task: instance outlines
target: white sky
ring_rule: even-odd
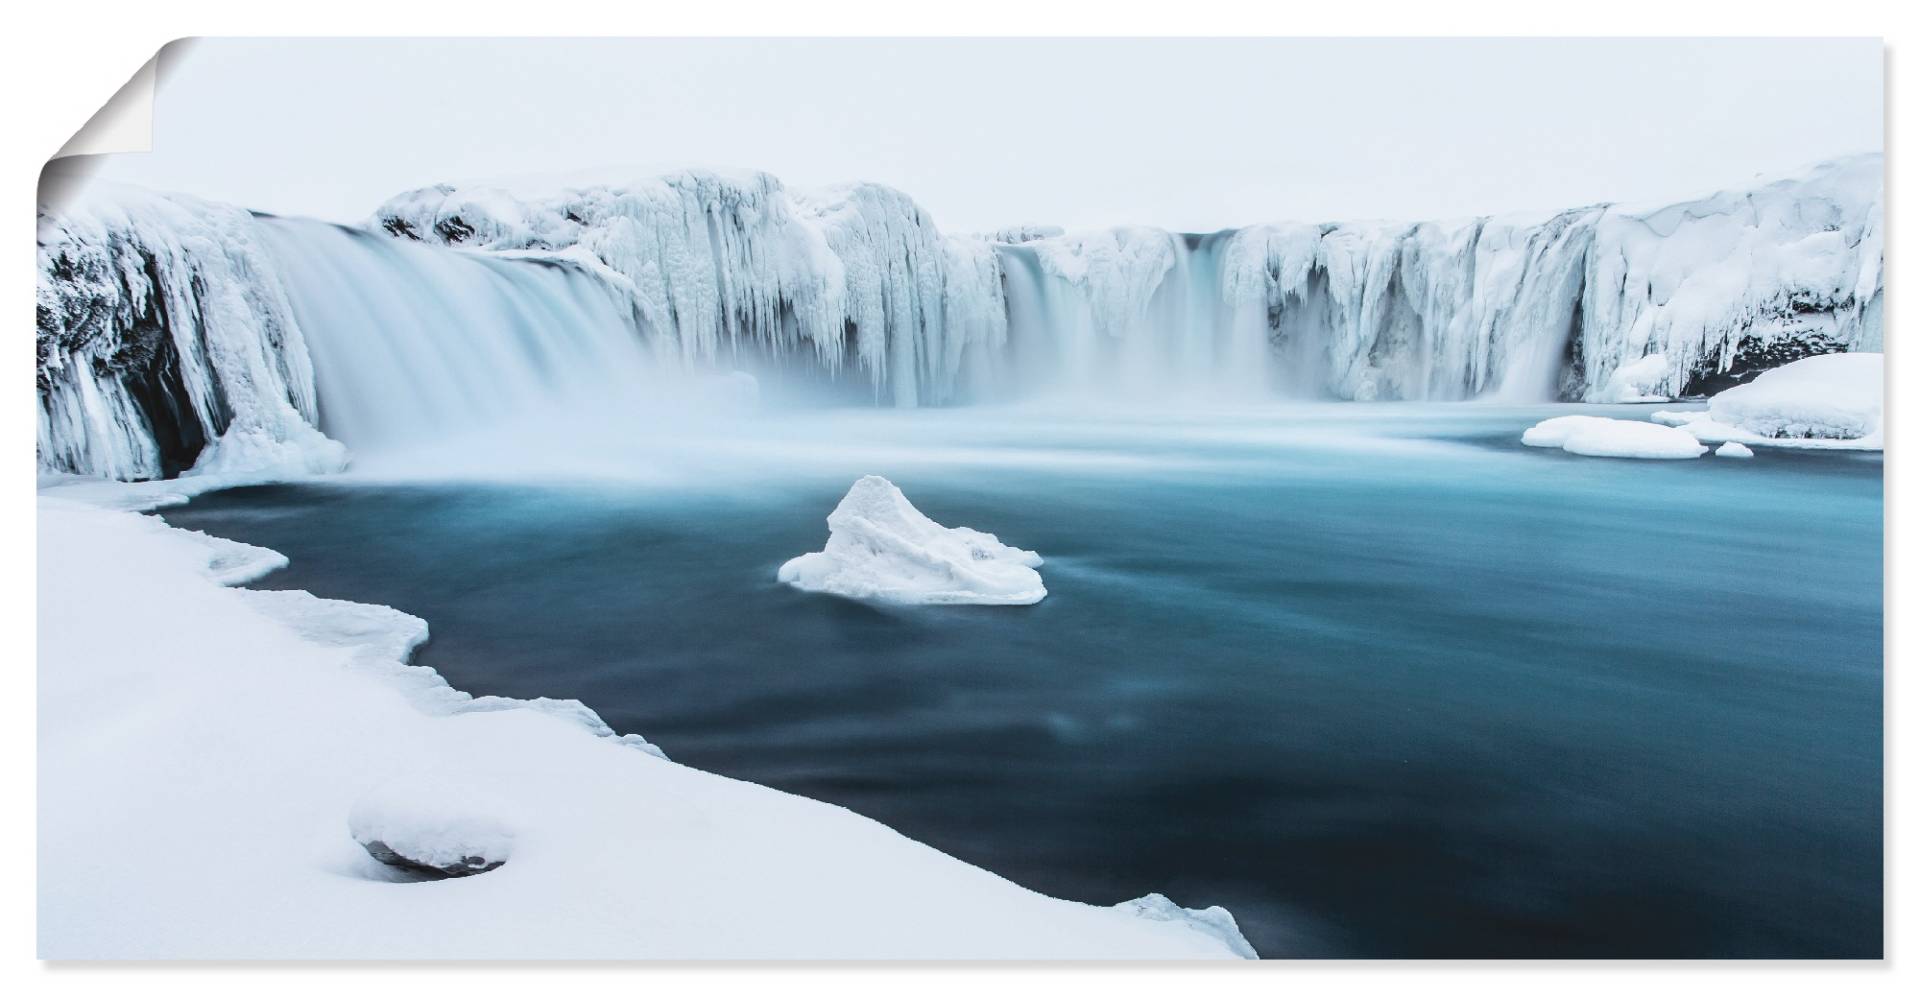
[[[1438,218],[1614,201],[1677,200],[1883,145],[1882,44],[1876,39],[1559,40],[1124,40],[577,40],[216,40],[197,41],[162,66],[152,153],[111,157],[105,176],[277,212],[357,222],[395,192],[444,180],[563,173],[631,164],[640,176],[685,164],[763,168],[796,187],[868,179],[906,190],[949,232],[1034,222],[1075,228],[1138,222],[1194,232],[1277,219]]]

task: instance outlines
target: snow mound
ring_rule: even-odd
[[[830,534],[825,549],[788,560],[778,571],[778,580],[805,591],[910,604],[1024,605],[1039,602],[1047,594],[1036,568],[1044,562],[1037,554],[1001,543],[995,536],[964,527],[945,528],[918,511],[888,479],[871,475],[859,479],[827,518]]]
[[[1572,415],[1549,418],[1526,430],[1521,437],[1524,445],[1539,447],[1562,447],[1574,433],[1584,428],[1598,426],[1615,420],[1597,416]]]
[[[1884,450],[1884,366],[1882,353],[1847,353],[1811,356],[1763,373],[1751,382],[1726,390],[1710,399],[1708,411],[1656,411],[1651,417],[1660,424],[1680,427],[1705,444],[1735,442],[1750,446],[1767,446],[1781,448],[1874,451]]]
[[[1728,441],[1719,446],[1715,451],[1715,456],[1734,458],[1751,458],[1755,455],[1752,449],[1736,441]]]
[[[1703,455],[1707,448],[1686,431],[1665,425],[1629,420],[1577,415],[1547,419],[1527,430],[1522,437],[1523,444],[1540,447],[1556,446],[1570,453],[1586,456],[1649,459],[1691,459]]]
[[[377,860],[389,866],[446,877],[466,877],[499,868],[511,856],[515,835],[480,797],[462,789],[434,783],[411,780],[390,782],[357,801],[348,815],[350,835]]]
[[[1884,368],[1882,353],[1836,353],[1808,357],[1762,373],[1749,383],[1731,388],[1711,398],[1708,406],[1713,420],[1767,438],[1856,439],[1879,435],[1882,430]]]

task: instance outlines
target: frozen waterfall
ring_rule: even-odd
[[[707,404],[709,396],[674,388],[702,375],[750,373],[777,396],[908,407],[1055,397],[1135,403],[1250,402],[1273,398],[1345,400],[1643,400],[1719,389],[1808,354],[1882,348],[1882,158],[1875,154],[1827,163],[1797,177],[1679,204],[1641,208],[1598,205],[1545,214],[1413,223],[1277,223],[1196,236],[1138,227],[1074,233],[1030,225],[982,236],[948,236],[904,193],[870,183],[795,192],[767,174],[700,171],[535,196],[441,184],[392,198],[361,229],[265,216],[179,196],[105,187],[41,212],[37,333],[41,470],[140,478],[210,470],[291,473],[336,470],[346,452],[426,445],[448,435],[607,406]]]

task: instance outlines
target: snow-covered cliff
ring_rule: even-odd
[[[178,196],[115,187],[53,213],[43,206],[39,216],[36,326],[39,405],[37,444],[40,469],[137,480],[213,468],[324,472],[340,469],[345,452],[316,430],[316,393],[308,349],[273,261],[260,244],[252,217],[242,210]]]
[[[315,427],[350,444],[429,422],[462,424],[584,398],[652,392],[639,378],[735,370],[832,387],[839,395],[893,405],[951,404],[1058,393],[1097,397],[1648,400],[1717,390],[1806,354],[1882,347],[1882,158],[1873,154],[1827,163],[1795,178],[1651,210],[1600,205],[1541,215],[1414,223],[1269,224],[1199,236],[1134,227],[1075,234],[1030,225],[985,236],[945,236],[906,194],[871,183],[795,192],[767,174],[690,171],[639,182],[520,197],[495,188],[439,185],[394,197],[360,230],[257,216],[188,198],[112,188],[41,215],[39,298],[40,464],[42,469],[141,479],[209,466],[329,469],[343,456]]]

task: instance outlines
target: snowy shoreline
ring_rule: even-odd
[[[381,606],[234,588],[286,564],[279,553],[172,527],[137,512],[183,502],[212,483],[132,485],[43,478],[39,500],[39,955],[43,958],[888,958],[1137,959],[1254,957],[1225,909],[1185,910],[1156,895],[1105,908],[1046,897],[931,849],[851,811],[673,764],[635,735],[617,736],[577,701],[474,699],[405,659],[426,636],[425,622]],[[457,852],[473,834],[506,863],[471,877],[419,882],[372,858],[348,829],[394,825]],[[94,605],[116,604],[116,626],[101,626]]]

